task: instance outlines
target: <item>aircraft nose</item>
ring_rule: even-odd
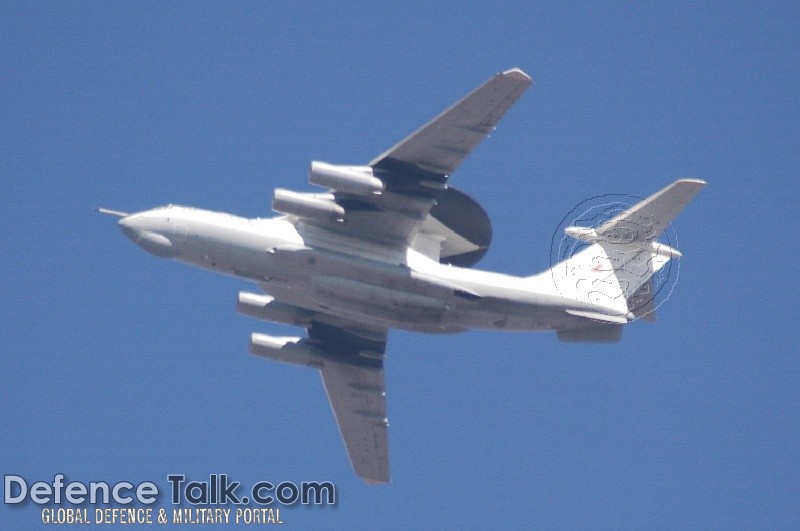
[[[134,216],[127,216],[122,218],[118,221],[118,225],[121,229],[124,234],[133,241],[137,242],[139,238],[139,232],[137,228],[135,223]]]
[[[147,219],[137,215],[132,215],[121,218],[118,223],[123,233],[130,239],[146,251],[151,254],[162,257],[174,256],[176,252],[171,240],[165,236],[151,229],[150,224]]]

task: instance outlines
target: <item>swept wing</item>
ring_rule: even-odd
[[[364,166],[312,165],[310,180],[316,170],[326,173],[322,177],[330,191],[326,193],[305,194],[283,191],[276,195],[277,210],[296,217],[298,229],[308,245],[327,241],[326,232],[401,250],[409,245],[435,259],[463,266],[473,265],[485,253],[491,240],[491,225],[483,209],[465,194],[447,186],[448,177],[492,130],[500,119],[533,81],[516,67],[496,75],[418,130]],[[383,361],[388,331],[322,314],[306,315],[308,338],[276,338],[255,334],[251,342],[252,352],[280,361],[318,368],[354,470],[368,483],[381,483],[390,481]]]
[[[386,483],[390,481],[387,434],[388,426],[384,380],[384,356],[387,334],[387,329],[373,327],[318,313],[306,312],[307,338],[293,337],[276,337],[253,333],[250,349],[253,354],[285,363],[318,368],[352,466],[356,473],[368,483]]]
[[[390,481],[387,434],[388,424],[386,407],[383,363],[386,341],[375,341],[327,325],[315,324],[309,330],[309,340],[319,349],[326,353],[325,361],[320,369],[321,377],[352,465],[357,474],[369,483],[385,483]],[[386,330],[378,331],[385,336]]]
[[[464,194],[446,186],[448,177],[492,130],[500,119],[533,81],[523,71],[514,68],[494,76],[451,107],[394,146],[371,161],[368,166],[346,167],[351,171],[367,172],[381,181],[385,188],[379,193],[358,193],[333,187],[328,194],[306,194],[315,199],[331,202],[331,211],[343,214],[325,219],[306,219],[307,234],[313,239],[315,230],[321,230],[400,249],[411,245],[432,257],[460,265],[472,265],[484,254],[491,239],[491,227],[485,214],[478,205]]]

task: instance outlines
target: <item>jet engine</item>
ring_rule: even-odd
[[[323,364],[323,358],[320,352],[313,348],[306,345],[304,340],[299,337],[283,336],[271,336],[264,334],[252,333],[250,343],[250,352],[255,355],[284,363],[303,366],[321,368]]]
[[[280,302],[270,296],[245,292],[238,293],[237,310],[238,313],[254,318],[271,322],[300,326],[305,326],[309,323],[306,317],[307,312],[295,306]]]
[[[303,218],[307,218],[328,221],[335,221],[344,219],[345,211],[343,207],[337,204],[330,198],[320,197],[320,194],[311,194],[295,192],[278,188],[274,192],[272,209],[278,212],[297,216]]]
[[[370,166],[338,166],[318,161],[313,161],[310,166],[308,179],[310,183],[337,191],[357,195],[367,195],[373,193],[379,193],[385,189],[385,185],[382,180],[374,176]]]

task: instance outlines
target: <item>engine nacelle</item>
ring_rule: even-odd
[[[332,200],[315,195],[296,192],[278,188],[274,192],[272,209],[278,212],[297,216],[302,218],[306,218],[327,221],[335,221],[344,219],[345,209]]]
[[[365,195],[382,192],[386,188],[382,180],[374,176],[370,166],[359,167],[337,166],[323,162],[313,161],[310,167],[308,180],[312,184],[349,194],[360,195]]]
[[[237,307],[237,312],[250,317],[271,322],[300,326],[308,325],[307,312],[297,307],[277,301],[273,297],[266,295],[244,292],[240,292],[238,296]]]
[[[252,333],[250,343],[250,352],[255,355],[288,364],[320,368],[323,364],[323,358],[320,352],[313,348],[306,345],[301,337],[271,336],[264,334]]]

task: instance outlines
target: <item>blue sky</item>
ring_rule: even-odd
[[[795,213],[800,198],[799,7],[789,3],[554,4],[405,2],[393,7],[368,2],[294,3],[205,3],[7,2],[0,4],[0,258],[0,472],[48,482],[60,471],[73,481],[154,481],[165,491],[167,474],[178,472],[197,480],[221,472],[243,482],[331,480],[339,487],[338,507],[282,510],[285,523],[317,528],[476,527],[605,528],[796,528],[800,523],[800,372],[798,354]],[[236,315],[235,294],[251,285],[145,255],[92,208],[100,206],[133,211],[173,202],[251,216],[268,215],[273,187],[309,190],[305,175],[311,159],[354,165],[367,162],[495,73],[513,65],[528,71],[536,83],[450,181],[479,200],[494,221],[494,244],[478,267],[520,275],[548,268],[551,238],[565,214],[586,198],[606,193],[646,196],[679,177],[698,177],[710,183],[674,224],[681,251],[680,276],[655,325],[639,322],[627,327],[620,345],[563,345],[551,334],[498,334],[477,332],[441,337],[391,332],[386,366],[393,484],[370,488],[353,475],[317,373],[258,360],[246,352],[251,331],[288,335],[296,331]],[[29,529],[40,520],[37,506],[0,508],[0,527]]]

